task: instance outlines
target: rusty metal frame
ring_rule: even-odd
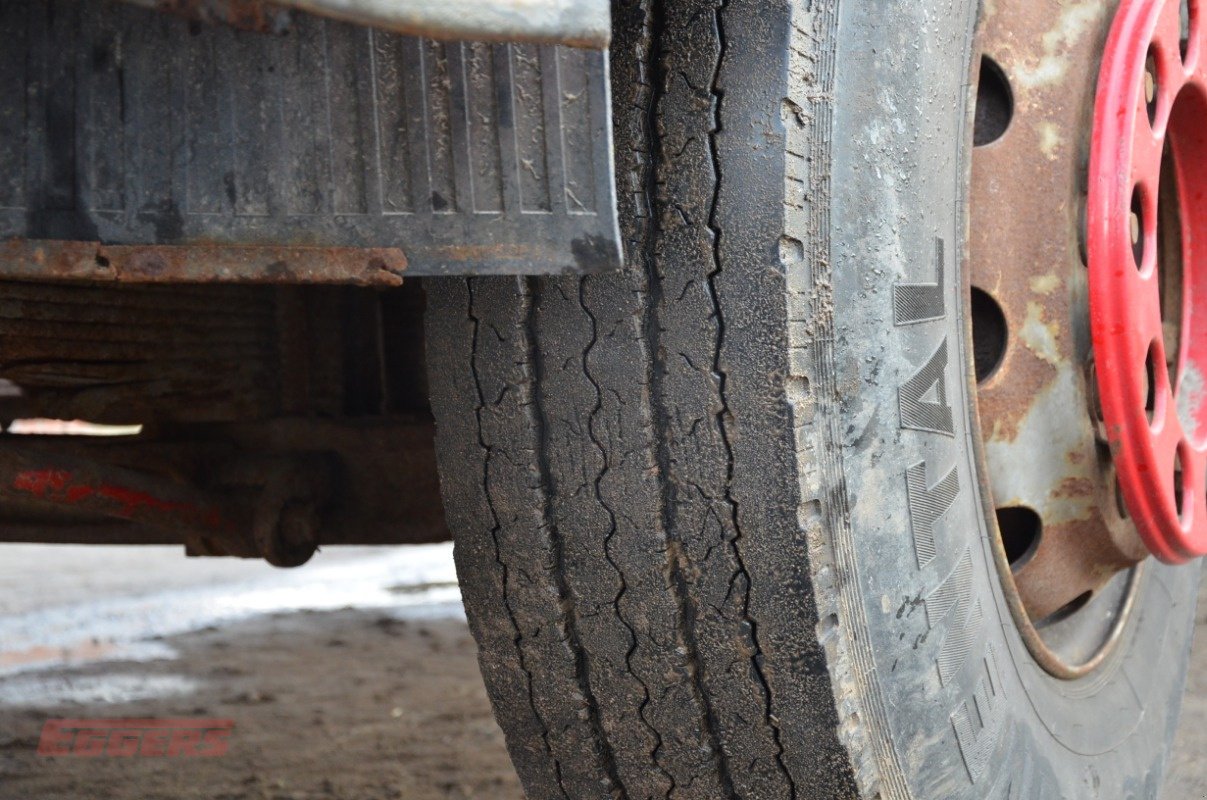
[[[444,524],[434,461],[434,430],[431,421],[397,416],[357,420],[283,418],[253,423],[184,428],[162,440],[146,436],[90,441],[79,437],[5,436],[0,452],[0,541],[112,544],[183,544],[190,554],[263,558],[278,566],[300,566],[320,545],[372,545],[444,541],[451,538]]]
[[[125,0],[133,4],[211,22],[219,22],[247,29],[279,33],[289,28],[289,11],[296,9],[357,24],[408,34],[444,39],[487,41],[519,41],[558,44],[597,49],[605,49],[610,41],[610,9],[608,0],[273,0]]]
[[[204,244],[176,245],[106,245],[94,242],[13,239],[0,243],[0,261],[5,279],[32,280],[82,280],[99,282],[169,283],[176,282],[284,283],[303,284],[336,283],[389,288],[400,284],[408,262],[400,248],[317,247]]]

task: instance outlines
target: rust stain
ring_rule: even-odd
[[[1022,324],[1018,329],[1018,339],[1040,359],[1059,369],[1066,360],[1059,340],[1064,336],[1064,326],[1058,321],[1049,321],[1046,317],[1046,304],[1029,300],[1026,305],[1026,315]]]
[[[1024,50],[1025,56],[1018,65],[1016,82],[1029,88],[1060,88],[1071,80],[1080,80],[1085,60],[1081,56],[1086,43],[1100,27],[1113,5],[1107,2],[1082,2],[1078,3],[1061,3],[1055,14],[1044,14],[1045,21],[1051,21],[1050,27],[1036,31],[1025,39],[1019,33],[1019,41],[1029,41],[1032,46]]]
[[[68,279],[101,282],[164,283],[180,282],[273,283],[310,284],[335,283],[383,287],[400,286],[408,261],[399,248],[371,248],[235,245],[201,242],[177,245],[106,245],[93,242],[11,239],[0,243],[0,278],[31,279]]]
[[[284,33],[290,28],[292,20],[289,10],[273,3],[256,0],[135,0],[141,5],[147,5],[157,10],[203,22],[225,24],[239,29],[265,33]]]
[[[1047,274],[1032,278],[1030,282],[1030,288],[1032,292],[1041,295],[1050,295],[1058,289],[1062,284],[1061,278],[1057,275],[1053,274]]]
[[[1053,498],[1064,498],[1071,499],[1093,497],[1097,496],[1098,490],[1096,482],[1086,478],[1065,477],[1049,495]]]
[[[1041,619],[1055,612],[1086,591],[1093,591],[1107,583],[1113,575],[1135,563],[1109,539],[1098,534],[1099,523],[1095,520],[1082,520],[1064,525],[1060,535],[1048,535],[1043,538],[1035,555],[1015,576],[1022,601],[1033,619]]]
[[[1109,452],[1098,440],[1107,434],[1092,417],[1087,365],[1091,358],[1084,268],[1078,248],[1086,153],[1094,100],[1094,75],[1115,5],[1107,0],[996,0],[988,6],[983,32],[984,53],[1001,67],[1012,88],[1013,116],[1001,139],[974,150],[970,204],[971,283],[993,296],[1006,318],[1008,339],[1003,360],[992,376],[978,387],[977,401],[989,465],[990,491],[1002,494],[1001,500],[1028,505],[1044,520],[1041,543],[1028,562],[1007,579],[1034,620],[1050,614],[1087,591],[1096,591],[1120,570],[1136,564],[1145,554],[1131,525],[1117,513]],[[1020,486],[1028,488],[1029,497],[1015,497]],[[1011,480],[1026,470],[1031,480]]]

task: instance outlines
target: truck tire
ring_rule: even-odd
[[[978,3],[974,0],[715,0],[621,1],[615,6],[612,63],[614,131],[627,264],[623,272],[585,277],[436,279],[426,283],[428,362],[444,496],[465,603],[494,710],[529,798],[992,799],[1157,798],[1188,662],[1198,568],[1145,564],[1129,619],[1107,659],[1077,679],[1057,677],[1039,665],[1019,633],[995,568],[996,535],[980,477],[964,261]]]

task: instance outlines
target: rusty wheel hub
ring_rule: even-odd
[[[1202,378],[1207,366],[1207,276],[1194,245],[1207,237],[1207,109],[1207,57],[1200,56],[1197,0],[1001,0],[988,6],[983,32],[971,190],[971,308],[986,497],[992,499],[999,532],[998,566],[1020,630],[1042,665],[1061,677],[1077,677],[1101,662],[1124,624],[1149,551],[1170,562],[1207,553],[1207,415]]]

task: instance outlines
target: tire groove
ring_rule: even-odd
[[[682,645],[693,694],[701,706],[704,731],[725,798],[737,798],[729,763],[721,743],[720,724],[704,681],[705,667],[695,626],[698,613],[681,563],[683,546],[677,531],[678,522],[673,497],[675,489],[669,444],[670,426],[663,376],[667,370],[660,315],[664,300],[662,283],[657,272],[657,245],[661,230],[655,199],[658,195],[659,167],[664,164],[663,138],[650,135],[650,155],[646,166],[644,200],[646,225],[642,252],[646,290],[643,329],[650,345],[647,378],[650,388],[656,459],[660,475],[660,518],[667,545],[665,552],[668,587],[677,608],[678,638]],[[647,133],[657,130],[659,125],[659,106],[664,92],[665,68],[662,64],[665,23],[663,3],[659,0],[648,3],[647,17],[650,43],[648,55],[649,85],[645,125]],[[685,149],[694,139],[684,144]]]
[[[708,134],[709,152],[714,173],[714,185],[709,209],[708,226],[713,233],[712,251],[713,265],[707,276],[708,293],[713,303],[717,333],[714,350],[713,371],[718,377],[718,393],[721,405],[715,414],[727,461],[726,468],[725,501],[729,509],[734,536],[730,543],[738,568],[730,583],[741,577],[745,582],[742,603],[743,617],[749,627],[749,636],[755,652],[751,657],[752,671],[760,685],[765,707],[765,720],[770,729],[776,750],[775,759],[778,769],[786,779],[791,800],[798,800],[796,783],[784,760],[784,750],[779,727],[774,718],[772,690],[762,664],[763,652],[759,639],[758,624],[750,610],[750,598],[753,582],[744,560],[740,543],[743,535],[737,499],[732,494],[736,461],[727,420],[731,415],[727,395],[728,375],[722,360],[726,331],[725,314],[717,292],[717,280],[722,271],[722,231],[717,219],[721,187],[724,181],[717,139],[722,127],[722,108],[724,93],[718,84],[728,45],[723,20],[729,0],[721,0],[713,9],[714,23],[719,46],[708,91],[712,98],[713,122]]]
[[[494,543],[494,556],[502,575],[502,603],[512,627],[514,645],[517,655],[518,665],[525,675],[528,703],[534,717],[541,726],[540,736],[552,762],[558,786],[566,800],[574,800],[568,793],[564,784],[560,761],[555,755],[549,740],[550,730],[535,704],[534,679],[521,643],[522,639],[521,627],[511,601],[509,567],[502,557],[502,549],[499,538],[502,526],[489,480],[489,465],[495,448],[486,441],[482,416],[487,404],[477,363],[481,322],[474,312],[474,281],[467,280],[468,301],[467,313],[472,325],[472,337],[470,367],[477,393],[477,405],[474,412],[479,446],[483,451],[482,486],[486,504],[492,518],[492,528],[489,534]]]
[[[579,635],[576,600],[567,579],[565,549],[561,534],[552,512],[551,497],[557,490],[557,485],[549,467],[549,417],[541,392],[534,390],[533,397],[537,450],[536,457],[541,478],[544,523],[550,534],[554,558],[554,580],[563,610],[568,641],[575,658],[575,676],[586,703],[589,726],[600,749],[602,766],[612,791],[618,800],[628,800],[629,796],[620,777],[614,752],[603,728],[598,700],[591,686],[587,654]],[[525,282],[529,300],[525,324],[529,357],[533,367],[535,383],[540,386],[546,373],[544,353],[538,345],[539,337],[536,327],[535,312],[542,282],[529,277]]]
[[[824,663],[812,649],[812,587],[799,571],[794,510],[766,504],[774,486],[787,501],[797,477],[760,476],[765,461],[752,450],[791,441],[774,409],[765,420],[752,418],[770,405],[751,394],[776,391],[774,359],[777,295],[769,284],[779,264],[762,250],[764,229],[735,223],[729,195],[744,195],[768,132],[748,143],[743,119],[761,110],[779,85],[728,85],[735,75],[771,75],[784,55],[771,46],[762,60],[749,54],[786,32],[788,9],[719,0],[616,0],[612,79],[620,94],[614,107],[622,225],[630,263],[624,272],[577,279],[527,279],[515,293],[530,304],[520,321],[527,351],[517,351],[508,291],[483,293],[475,307],[489,359],[486,399],[498,388],[496,371],[522,385],[500,408],[484,413],[487,437],[510,462],[490,473],[500,484],[501,559],[525,574],[512,575],[530,696],[527,708],[498,694],[506,682],[490,683],[530,797],[599,797],[603,790],[635,800],[764,800],[852,796],[833,776],[848,768],[826,708],[834,701]],[[754,174],[760,208],[779,213],[775,187]],[[574,653],[573,670],[547,642],[556,625],[564,625],[564,648]],[[552,622],[538,592],[558,597],[566,623]],[[488,620],[497,577],[474,598]],[[534,536],[516,525],[542,527],[553,547],[538,535],[531,556],[518,554]],[[560,727],[577,713],[583,730],[568,741]],[[516,657],[498,636],[496,668]],[[529,711],[544,725],[546,749],[541,751]],[[500,346],[488,332],[486,317],[502,326]],[[541,522],[531,523],[525,503],[539,505]],[[773,572],[792,582],[783,598]],[[558,789],[546,777],[556,759]],[[750,327],[751,313],[761,314],[758,333]],[[723,105],[731,131],[721,135]],[[723,25],[734,28],[733,53]]]
[[[612,602],[616,617],[628,631],[630,642],[624,658],[625,666],[642,688],[644,696],[638,710],[638,717],[656,743],[650,758],[670,783],[673,792],[676,779],[656,760],[663,743],[662,735],[648,720],[645,713],[651,698],[649,686],[633,666],[632,660],[638,646],[638,634],[632,623],[624,615],[621,606],[629,590],[624,571],[617,562],[611,550],[612,542],[618,531],[616,511],[604,498],[601,486],[611,468],[611,453],[600,439],[596,429],[597,417],[603,409],[603,391],[597,379],[592,373],[590,366],[590,356],[599,341],[598,319],[586,300],[586,287],[590,278],[584,278],[579,283],[578,301],[590,322],[591,338],[582,354],[582,367],[584,375],[593,387],[596,394],[596,405],[588,414],[587,431],[602,460],[602,467],[594,478],[593,487],[596,501],[605,511],[608,516],[610,526],[602,544],[605,558],[620,580],[620,587]]]

